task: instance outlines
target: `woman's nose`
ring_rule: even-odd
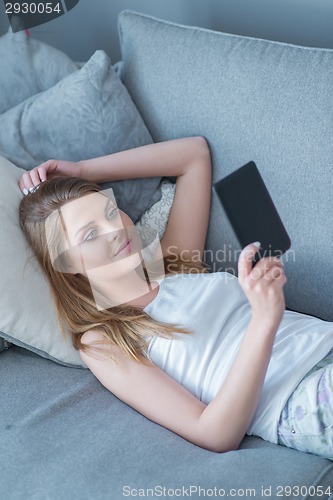
[[[123,225],[117,228],[113,225],[112,227],[108,226],[105,228],[106,238],[108,242],[112,242],[118,240],[119,241],[125,238],[126,234],[125,233],[125,229]]]
[[[117,238],[118,232],[113,230],[114,231],[110,231],[106,234],[106,238],[108,242],[112,242],[113,241]]]
[[[113,237],[123,229],[124,229],[124,225],[122,220],[118,217],[114,217],[110,220],[105,219],[100,222],[100,234],[109,234]]]

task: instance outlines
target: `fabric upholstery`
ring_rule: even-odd
[[[0,455],[3,478],[1,492],[4,498],[11,500],[29,498],[57,500],[76,500],[89,499],[104,500],[130,498],[227,498],[222,489],[234,498],[263,498],[262,487],[271,492],[270,498],[278,498],[285,491],[288,498],[328,499],[328,494],[315,496],[309,485],[328,489],[333,483],[333,463],[326,459],[266,442],[258,437],[244,437],[239,450],[226,453],[216,453],[196,446],[165,428],[154,423],[124,403],[102,386],[90,371],[65,367],[15,346],[1,355],[0,379],[7,392],[0,391]],[[302,494],[290,495],[290,489],[303,486]],[[151,487],[156,494],[148,493],[140,496],[138,492]],[[221,489],[220,496],[208,492]],[[249,490],[236,492],[231,488]],[[15,384],[8,384],[11,379]]]
[[[300,46],[177,24],[126,9],[118,17],[122,58],[120,76],[138,108],[155,142],[186,136],[201,135],[206,138],[210,147],[213,161],[213,183],[251,160],[255,161],[292,241],[292,245],[283,258],[288,282],[284,288],[288,308],[332,321],[333,241],[333,181],[332,168],[333,146],[332,136],[333,130],[333,50]],[[238,258],[241,249],[216,195],[213,191],[210,224],[206,245],[205,259],[214,271],[231,269],[236,275]]]
[[[331,158],[331,114],[332,51],[301,47],[215,32],[198,28],[179,25],[125,10],[120,17],[120,23],[124,63],[118,64],[118,68],[155,141],[199,134],[207,138],[211,147],[215,181],[251,159],[255,160],[292,238],[298,260],[284,264],[289,278],[287,293],[288,303],[310,314],[316,311],[331,321],[330,303],[332,260],[329,253],[331,246],[331,178],[326,170]],[[14,346],[1,354],[0,367],[0,457],[2,477],[1,493],[7,500],[18,500],[26,497],[71,500],[90,498],[98,500],[124,499],[124,492],[143,489],[147,497],[153,495],[145,488],[163,490],[167,499],[176,496],[175,490],[180,487],[183,497],[188,496],[190,486],[198,489],[190,494],[192,499],[211,495],[199,494],[198,488],[225,490],[225,496],[263,498],[262,487],[269,497],[287,496],[297,498],[333,498],[333,464],[328,460],[266,442],[254,436],[244,438],[239,450],[221,454],[199,448],[169,430],[152,422],[117,398],[101,385],[90,371],[63,366],[21,347]],[[215,197],[206,249],[237,248],[237,243]],[[225,262],[218,262],[214,270],[224,269],[235,261],[228,257]],[[28,329],[30,335],[35,335],[33,317]],[[243,488],[237,495],[230,495],[230,488]],[[326,492],[323,496],[319,490],[309,489],[310,484]],[[31,274],[30,291],[36,282]]]
[[[98,49],[82,68],[69,75],[47,90],[31,97],[0,116],[0,154],[19,167],[29,170],[51,158],[75,161],[93,158],[153,143],[151,137],[125,87],[113,69],[110,59],[104,51]],[[105,188],[112,187],[119,207],[124,210],[135,223],[151,205],[160,200],[161,192],[157,189],[162,177],[149,177],[100,183]]]

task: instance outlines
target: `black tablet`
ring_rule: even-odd
[[[281,256],[291,245],[291,241],[265,184],[255,163],[251,161],[224,178],[213,184],[216,193],[228,217],[242,248],[250,243],[257,241],[261,242],[261,248],[257,254],[254,264],[262,257],[273,256]]]

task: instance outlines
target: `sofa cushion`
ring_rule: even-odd
[[[333,321],[332,293],[333,271],[333,180],[332,169],[333,147],[333,50],[307,47],[208,30],[169,22],[129,10],[120,13],[118,20],[122,58],[119,74],[137,106],[155,142],[191,135],[203,135],[209,143],[213,162],[213,183],[251,160],[255,161],[292,241],[292,246],[284,257],[285,269],[288,281],[284,288],[288,308]],[[206,244],[205,261],[211,265],[212,271],[227,270],[236,274],[240,247],[216,195],[213,191],[210,224]]]
[[[152,139],[125,87],[113,69],[110,59],[104,51],[98,49],[82,68],[72,73],[47,90],[31,97],[0,116],[0,153],[16,165],[27,170],[51,158],[75,161],[97,157],[153,143]],[[149,177],[101,183],[103,188],[113,187],[119,208],[124,210],[135,223],[151,205],[161,198],[159,187],[161,177]]]
[[[31,36],[27,37],[24,31],[13,33],[10,27],[7,33],[0,38],[0,114],[4,112],[32,96],[53,86],[64,77],[77,70],[77,65],[63,52],[49,45],[34,39]]]
[[[66,366],[73,366],[87,368],[72,345],[70,333],[66,330],[66,339],[62,336],[48,282],[32,252],[21,229],[19,221],[19,205],[23,195],[19,189],[18,182],[24,171],[0,156],[0,229],[2,237],[0,241],[0,310],[2,311],[0,319],[0,351],[10,346],[1,342],[1,337],[14,344],[32,351],[39,355],[50,359]],[[163,191],[161,200],[145,212],[142,217],[135,225],[142,239],[149,228],[156,230],[161,238],[165,230],[171,206],[173,195],[172,184],[168,181],[163,181],[162,187]]]
[[[155,498],[175,500],[180,498],[193,500],[222,499],[291,499],[328,500],[333,493],[333,461],[267,442],[256,436],[244,436],[239,450],[222,453],[213,452],[196,446],[162,426],[156,424],[122,401],[105,388],[90,371],[64,367],[51,362],[21,348],[15,346],[1,355],[0,370],[1,389],[0,396],[0,420],[3,430],[0,441],[1,470],[3,475],[1,489],[2,499],[97,500],[120,500],[126,498],[149,500]],[[31,473],[31,462],[38,474]]]

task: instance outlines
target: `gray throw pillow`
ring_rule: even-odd
[[[333,210],[333,142],[332,138],[333,124],[333,49],[301,46],[181,25],[124,9],[119,15],[118,22],[122,60],[120,76],[156,142],[192,135],[203,135],[209,144],[213,162],[213,182],[217,181],[251,160],[255,161],[292,241],[292,245],[284,260],[288,283],[283,287],[288,308],[333,322],[332,292],[333,274]],[[241,249],[230,223],[213,191],[205,257],[212,271],[228,271],[237,275],[238,257]]]
[[[140,115],[127,90],[114,70],[109,57],[103,50],[97,50],[83,67],[72,73],[47,90],[31,97],[0,116],[0,154],[19,167],[28,170],[51,158],[75,161],[97,157],[153,143],[153,141]],[[112,187],[120,209],[125,211],[135,223],[142,216],[144,212],[161,198],[161,192],[158,188],[162,177],[149,177],[101,183],[103,188]]]
[[[77,65],[63,52],[51,46],[27,36],[24,31],[15,33],[9,28],[8,32],[0,38],[0,114],[30,97],[53,86],[64,77],[77,70]]]

